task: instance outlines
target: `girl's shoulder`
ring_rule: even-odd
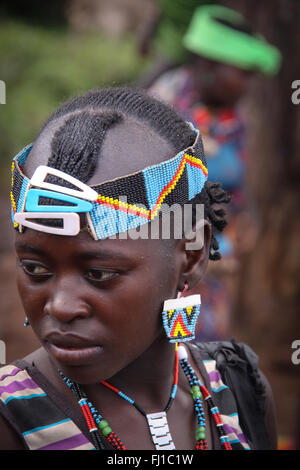
[[[66,406],[59,398],[44,377],[37,372],[34,367],[31,367],[22,360],[0,367],[0,429],[5,435],[4,440],[1,433],[1,448],[7,450],[21,449],[42,450],[94,449],[92,445],[82,430],[69,414]]]
[[[237,343],[234,339],[230,341],[215,341],[194,343],[191,347],[191,351],[195,360],[198,364],[202,363],[207,374],[212,393],[220,406],[226,408],[234,406],[238,411],[238,419],[240,427],[244,430],[247,440],[253,449],[277,449],[277,432],[275,406],[271,387],[267,379],[259,367],[259,358],[249,345],[245,343]]]
[[[19,428],[16,417],[10,411],[11,403],[14,398],[16,399],[21,396],[22,392],[25,388],[26,381],[28,381],[28,376],[23,369],[13,364],[8,364],[0,367],[0,431],[1,435],[0,446],[0,450],[25,450],[27,447],[23,440],[19,431]]]

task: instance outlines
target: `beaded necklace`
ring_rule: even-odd
[[[175,449],[170,433],[166,417],[166,413],[170,408],[175,398],[178,384],[178,364],[179,362],[186,377],[189,383],[194,403],[194,407],[197,418],[196,439],[196,450],[207,450],[208,447],[205,435],[206,433],[206,423],[202,400],[204,399],[215,422],[221,446],[225,450],[232,450],[232,448],[224,428],[220,413],[211,396],[208,390],[201,382],[188,362],[187,352],[183,346],[176,343],[175,350],[175,362],[174,381],[168,402],[163,412],[148,414],[133,400],[122,392],[104,380],[101,383],[122,398],[134,406],[142,414],[146,417],[153,442],[156,449],[163,450]],[[101,433],[115,450],[126,450],[125,446],[100,413],[88,399],[85,393],[77,382],[73,382],[59,371],[60,375],[66,384],[75,395],[88,427],[92,442],[97,450],[105,450],[101,437]]]
[[[147,414],[136,402],[119,390],[107,382],[103,380],[101,383],[105,386],[113,391],[122,398],[127,401],[135,407],[147,420],[151,436],[156,449],[159,450],[163,449],[166,450],[171,450],[175,449],[175,448],[170,432],[167,420],[167,412],[170,408],[175,398],[177,390],[178,384],[178,367],[179,363],[178,356],[178,351],[176,347],[175,352],[175,359],[174,382],[172,387],[170,396],[166,406],[162,412]]]

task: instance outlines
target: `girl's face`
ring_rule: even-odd
[[[175,297],[178,288],[183,288],[182,274],[187,260],[182,245],[171,240],[113,239],[94,241],[87,232],[81,232],[75,237],[52,235],[28,229],[23,233],[16,233],[16,249],[19,262],[17,279],[20,294],[26,314],[35,333],[48,353],[54,365],[76,382],[89,383],[110,378],[138,358],[152,345],[157,345],[159,341],[167,341],[162,327],[161,314],[164,300]],[[143,123],[128,118],[111,129],[105,135],[95,172],[88,184],[96,184],[129,174],[168,159],[175,154],[172,146]],[[64,127],[67,116],[63,116],[50,123],[37,139],[25,165],[25,173],[30,178],[38,165],[47,163],[53,152],[51,146],[57,131]],[[62,140],[61,144],[64,148],[66,143]]]
[[[178,284],[180,268],[180,257],[175,257],[172,249],[160,240],[130,240],[108,239],[94,242],[88,233],[82,232],[75,237],[51,235],[27,229],[23,234],[16,233],[16,249],[18,261],[17,276],[18,288],[26,314],[35,333],[48,353],[54,365],[75,380],[84,383],[107,379],[125,367],[146,351],[155,340],[164,335],[160,315],[164,300],[175,296]]]

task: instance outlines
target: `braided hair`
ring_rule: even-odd
[[[39,136],[51,122],[61,117],[66,117],[61,126],[55,133],[51,143],[51,155],[48,161],[49,166],[63,171],[85,183],[89,181],[95,171],[105,135],[113,127],[130,117],[143,123],[170,144],[176,154],[190,146],[194,143],[195,136],[192,129],[172,107],[142,91],[124,87],[120,88],[111,87],[92,91],[68,101],[52,114],[41,130]],[[230,201],[230,196],[222,189],[221,184],[207,181],[202,191],[189,202],[196,208],[196,204],[204,204],[204,216],[212,225],[212,236],[209,257],[212,260],[220,259],[219,246],[214,233],[222,231],[226,225],[225,210],[220,206]],[[193,210],[193,223],[196,223],[196,210]]]

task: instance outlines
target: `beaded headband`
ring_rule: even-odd
[[[282,59],[280,51],[274,46],[267,42],[264,37],[258,34],[252,36],[236,29],[227,26],[223,21],[226,21],[238,27],[244,22],[243,16],[237,12],[221,5],[205,5],[197,7],[193,14],[191,22],[183,39],[183,44],[188,50],[213,60],[224,62],[248,70],[252,70],[256,69],[267,75],[273,75],[277,73],[280,67]]]
[[[12,220],[15,228],[22,232],[24,226],[43,232],[64,235],[77,235],[80,230],[80,219],[78,213],[86,213],[90,232],[95,240],[104,239],[140,226],[156,218],[163,204],[185,204],[201,192],[207,179],[207,171],[202,143],[199,131],[194,129],[196,137],[193,145],[179,153],[175,157],[156,165],[150,166],[141,171],[96,185],[89,186],[61,171],[43,165],[38,167],[30,180],[23,173],[23,168],[33,145],[26,147],[13,158],[12,168],[11,209]],[[59,221],[60,226],[47,225],[47,221]],[[49,176],[56,177],[56,183],[49,182]],[[63,180],[67,187],[58,184]]]

